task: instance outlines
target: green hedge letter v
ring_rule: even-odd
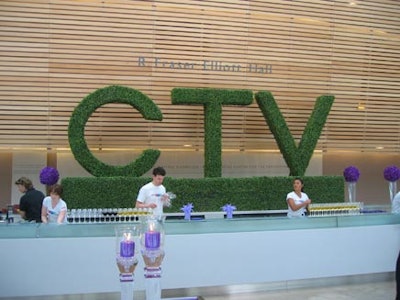
[[[271,93],[267,91],[259,91],[255,96],[257,102],[271,131],[274,136],[279,148],[290,171],[290,176],[303,176],[308,166],[328,115],[334,100],[334,96],[330,95],[325,95],[318,97],[311,115],[304,131],[298,147],[297,147],[292,135]]]
[[[113,103],[120,103],[127,104],[137,109],[143,116],[146,120],[162,120],[162,113],[158,107],[149,97],[134,89],[121,86],[110,86],[99,89],[85,97],[73,112],[69,122],[68,135],[70,147],[75,158],[81,165],[86,170],[93,175],[99,177],[126,176],[131,176],[138,177],[142,175],[152,168],[159,157],[161,151],[150,149],[146,150],[134,161],[124,166],[114,166],[103,163],[94,156],[89,149],[84,136],[85,126],[91,115],[100,107],[106,104]]]

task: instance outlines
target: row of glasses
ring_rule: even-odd
[[[92,208],[82,209],[68,209],[67,214],[67,219],[69,223],[109,223],[134,222],[138,222],[140,216],[150,215],[153,213],[151,209],[145,208]]]
[[[310,204],[308,209],[310,217],[333,216],[357,215],[361,214],[363,206],[363,202],[347,202],[345,203],[314,203]]]

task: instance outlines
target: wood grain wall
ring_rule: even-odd
[[[146,122],[137,111],[124,105],[105,105],[93,114],[86,127],[86,136],[89,146],[95,149],[134,149],[151,148],[166,149],[203,149],[203,109],[199,106],[171,105],[170,92],[173,87],[204,87],[250,89],[254,91],[268,90],[273,93],[296,140],[300,138],[317,97],[323,94],[334,94],[336,99],[318,144],[317,150],[332,151],[342,150],[398,152],[400,145],[399,93],[400,85],[400,2],[395,0],[331,1],[268,0],[258,1],[199,1],[57,0],[1,0],[0,5],[0,149],[65,149],[69,147],[67,133],[69,118],[76,105],[88,94],[101,87],[117,84],[132,87],[148,95],[162,110],[164,117],[162,122]],[[246,107],[223,107],[223,150],[274,150],[278,147],[256,103]]]

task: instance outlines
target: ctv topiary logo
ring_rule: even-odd
[[[96,158],[89,149],[84,136],[85,126],[91,115],[101,106],[111,103],[119,103],[128,104],[139,111],[146,120],[153,120],[162,121],[162,112],[150,98],[139,91],[128,87],[120,86],[109,86],[97,90],[85,97],[73,112],[69,122],[68,135],[71,150],[76,160],[91,174],[98,177],[127,176],[139,177],[145,173],[153,167],[160,155],[160,150],[147,149],[134,161],[124,166],[114,166],[105,164]],[[260,91],[255,94],[256,101],[276,141],[290,172],[289,176],[303,176],[307,168],[334,100],[334,95],[325,95],[318,97],[299,144],[297,145],[271,93],[267,91]],[[211,88],[174,88],[171,92],[172,105],[202,105],[204,109],[204,177],[221,177],[222,172],[221,145],[222,105],[235,105],[239,106],[250,105],[253,101],[253,92],[249,90],[234,90]]]

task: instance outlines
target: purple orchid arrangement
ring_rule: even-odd
[[[237,209],[236,208],[235,206],[230,204],[227,204],[222,207],[222,209],[225,213],[226,211],[227,218],[232,218],[233,216],[233,211]]]
[[[359,178],[360,174],[360,173],[357,167],[353,166],[348,166],[350,167],[345,168],[343,172],[343,176],[344,176],[346,182],[357,182]]]
[[[59,179],[59,173],[56,168],[50,167],[44,167],[40,172],[40,182],[43,184],[48,185],[52,185],[57,183]]]
[[[192,203],[189,203],[185,205],[181,208],[181,211],[185,212],[184,213],[184,219],[186,220],[190,220],[191,218],[191,212],[193,211],[193,207],[194,207]]]
[[[397,166],[393,165],[392,165],[385,168],[383,174],[385,179],[391,182],[394,182],[400,179],[400,170]]]

